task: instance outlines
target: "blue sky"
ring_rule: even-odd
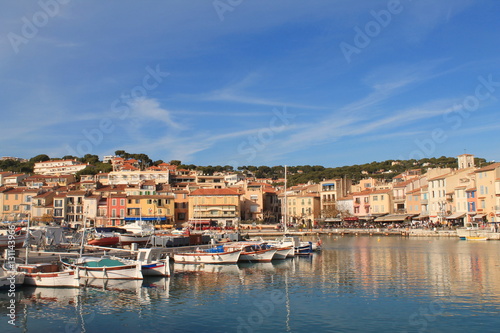
[[[460,155],[465,151],[490,160],[500,160],[498,109],[500,94],[500,2],[492,0],[430,0],[348,1],[304,0],[111,1],[42,0],[4,2],[0,17],[0,111],[2,115],[1,156],[30,157],[43,153],[52,156],[96,154],[102,157],[120,149],[133,153],[146,153],[154,160],[178,160],[199,165],[322,165],[330,167],[386,160]]]

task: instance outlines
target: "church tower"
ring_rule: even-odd
[[[474,155],[470,154],[462,154],[457,157],[458,159],[458,169],[464,169],[466,168],[475,167],[474,159]]]

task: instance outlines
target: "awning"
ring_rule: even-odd
[[[450,219],[448,220],[463,218],[465,215],[465,213],[456,213],[446,217],[446,219]]]
[[[475,220],[481,220],[486,216],[483,214],[479,214],[477,215],[476,215],[472,218]]]
[[[415,218],[420,220],[424,219],[428,219],[429,217],[430,216],[425,214],[421,214],[415,217]]]
[[[387,215],[379,217],[375,219],[375,222],[403,222],[416,215],[410,214],[390,214],[392,215]]]
[[[209,220],[197,220],[195,221],[189,221],[188,223],[192,225],[208,225],[212,222]]]
[[[327,218],[323,221],[326,223],[331,223],[342,222],[342,219],[340,218]]]
[[[344,221],[357,221],[360,219],[357,217],[346,217],[345,216]]]
[[[125,216],[124,221],[136,221],[140,220],[145,221],[166,221],[167,219],[167,218],[163,216],[164,217],[144,217],[137,219],[139,218],[133,217],[126,217]]]

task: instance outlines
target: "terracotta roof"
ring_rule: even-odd
[[[411,180],[408,180],[401,182],[395,184],[394,187],[407,187],[405,186],[411,183],[414,182],[414,179],[409,179]]]
[[[239,193],[231,189],[198,189],[190,193],[191,197],[192,196],[215,195],[239,195]]]
[[[495,170],[495,169],[500,167],[500,162],[495,162],[497,163],[494,163],[485,167],[475,170],[476,173],[481,172],[487,171],[491,171]]]
[[[388,189],[384,190],[375,190],[370,193],[371,194],[384,194],[392,192],[392,190],[391,189]]]
[[[441,179],[443,179],[452,174],[450,173],[448,173],[446,174],[432,178],[428,179],[428,181],[436,180]]]

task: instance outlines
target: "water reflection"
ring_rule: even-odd
[[[150,278],[140,281],[89,280],[81,289],[23,288],[16,293],[18,324],[26,331],[54,331],[67,332],[94,331],[119,332],[135,330],[146,332],[165,331],[201,332],[251,330],[255,332],[346,331],[416,331],[429,328],[444,331],[452,327],[456,331],[470,331],[478,320],[486,329],[495,323],[500,309],[500,242],[469,242],[452,239],[381,237],[323,237],[323,252],[309,256],[268,263],[247,263],[235,265],[202,265],[174,264],[174,274],[169,278]],[[3,315],[9,300],[5,293],[0,293],[0,311]],[[2,332],[8,332],[10,328],[2,321],[0,328]],[[427,311],[428,317],[421,315],[421,311]]]

